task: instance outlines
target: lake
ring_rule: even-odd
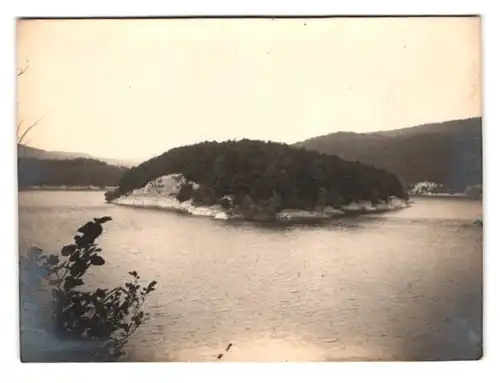
[[[129,358],[138,361],[216,361],[229,342],[234,344],[221,360],[239,361],[433,360],[474,359],[482,354],[477,338],[482,336],[482,228],[473,224],[474,219],[482,219],[482,202],[456,198],[415,198],[411,208],[388,213],[336,219],[327,225],[304,225],[286,226],[228,222],[161,211],[105,204],[103,193],[88,191],[30,191],[20,193],[20,247],[22,254],[32,244],[52,253],[69,243],[78,228],[92,218],[108,215],[114,219],[106,224],[99,240],[106,263],[90,276],[89,283],[92,287],[110,287],[123,282],[128,271],[137,270],[143,280],[158,280],[157,290],[149,296],[147,309],[151,314],[151,320],[138,330],[129,343]]]

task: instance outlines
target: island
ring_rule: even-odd
[[[325,220],[347,214],[372,213],[408,207],[408,195],[398,177],[388,171],[354,161],[346,161],[334,155],[329,155],[274,142],[244,139],[221,142],[205,142],[175,148],[127,170],[122,176],[116,189],[105,193],[107,203],[160,208],[223,219],[233,219],[257,221],[282,221]]]

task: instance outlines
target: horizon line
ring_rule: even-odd
[[[301,143],[310,139],[324,137],[332,134],[343,133],[350,133],[362,135],[363,134],[371,134],[392,132],[421,127],[422,126],[434,124],[441,124],[450,122],[470,120],[473,119],[482,119],[482,114],[477,116],[472,116],[464,118],[459,118],[434,122],[425,123],[406,127],[387,130],[383,131],[379,130],[363,132],[345,131],[339,130],[312,137],[306,138],[304,140],[300,140],[290,144],[282,141],[271,141],[273,142],[282,143],[288,145],[293,145]],[[155,154],[142,158],[111,158],[104,156],[78,151],[67,151],[63,149],[47,149],[27,144],[17,143],[18,147],[20,145],[34,149],[50,152],[60,152],[86,155],[94,158],[100,160],[104,159],[116,161],[145,161],[160,154]],[[271,140],[257,139],[253,139],[244,137],[237,139],[235,137],[222,140],[215,140],[217,139],[199,141],[195,143],[188,143],[167,149],[166,151],[179,147],[205,142],[223,142],[236,140],[237,141],[246,139],[249,140],[262,141],[266,142]]]

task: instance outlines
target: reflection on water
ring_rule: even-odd
[[[152,319],[135,334],[130,344],[130,358],[134,360],[214,361],[230,341],[234,346],[221,360],[274,361],[473,359],[479,356],[482,330],[482,229],[471,222],[483,216],[480,202],[455,199],[418,198],[412,208],[385,214],[343,218],[326,225],[275,226],[219,221],[164,212],[103,204],[102,194],[97,192],[28,192],[20,194],[20,246],[22,251],[32,244],[54,252],[71,239],[76,229],[84,222],[97,216],[112,215],[100,242],[108,263],[89,277],[90,285],[116,285],[132,270],[137,269],[145,280],[158,279],[158,288],[148,301]]]

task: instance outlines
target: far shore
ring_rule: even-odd
[[[90,191],[99,192],[112,191],[117,187],[111,186],[104,187],[90,186],[31,186],[29,187],[21,187],[17,190],[20,192],[37,191]],[[475,198],[464,193],[432,193],[418,194],[410,193],[407,195],[411,198],[454,198],[476,200],[482,200],[482,198]]]
[[[20,193],[22,191],[99,191],[101,192],[113,190],[116,188],[111,186],[100,188],[102,187],[90,186],[32,186],[30,187],[20,187],[19,189]]]
[[[436,193],[418,194],[414,194],[410,193],[408,194],[410,198],[421,198],[419,197],[426,198],[459,198],[464,199],[479,200],[483,198],[475,198],[464,193]]]

